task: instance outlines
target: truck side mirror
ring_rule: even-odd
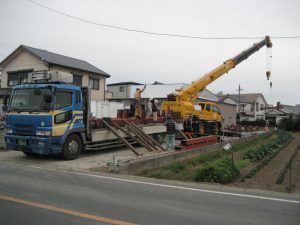
[[[2,108],[3,112],[6,112],[8,109],[8,101],[10,96],[9,95],[5,95],[3,101],[3,107]]]
[[[2,104],[7,105],[9,97],[9,95],[5,95],[3,101],[4,103]]]

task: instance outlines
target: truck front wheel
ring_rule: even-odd
[[[63,150],[62,155],[63,159],[68,160],[72,160],[76,159],[80,155],[82,148],[82,143],[81,139],[78,135],[74,134],[70,134],[67,138],[63,146]]]

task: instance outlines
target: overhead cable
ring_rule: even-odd
[[[146,34],[160,36],[165,36],[183,38],[197,39],[216,40],[221,40],[242,39],[261,39],[265,37],[259,36],[243,36],[223,37],[216,37],[200,36],[196,36],[181,34],[164,33],[154,32],[143,30],[129,28],[112,25],[106,24],[101,23],[85,19],[65,13],[61,11],[57,10],[41,4],[32,0],[27,0],[30,2],[36,5],[49,10],[51,11],[70,18],[87,23],[95,25],[114,29],[131,32]],[[270,38],[275,39],[296,39],[300,38],[300,35],[296,35],[294,36],[273,36]]]

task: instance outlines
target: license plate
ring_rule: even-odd
[[[26,140],[19,140],[17,141],[18,145],[25,146],[26,146]]]

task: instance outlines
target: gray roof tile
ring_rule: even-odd
[[[23,45],[20,46],[22,47],[33,54],[37,57],[49,64],[54,65],[70,68],[76,69],[84,71],[98,74],[106,77],[110,77],[110,75],[94,66],[87,62],[82,60],[58,54],[44,50],[31,47]]]

